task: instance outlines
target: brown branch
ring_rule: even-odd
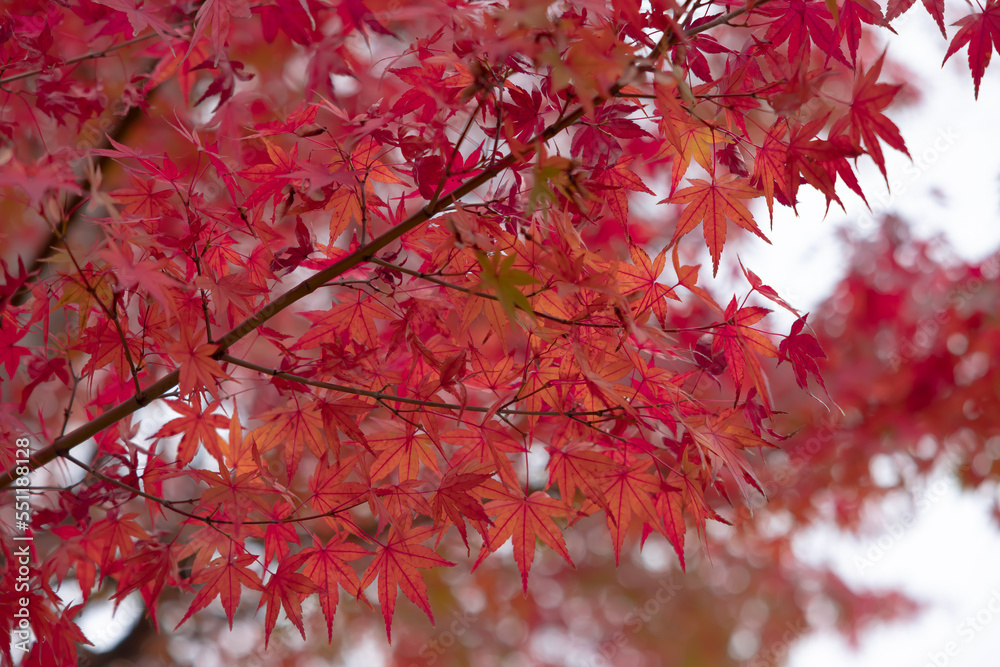
[[[32,283],[36,282],[35,276],[40,275],[43,264],[53,255],[58,245],[66,239],[72,226],[82,217],[80,211],[91,186],[89,179],[85,179],[80,185],[80,193],[73,196],[67,203],[65,210],[67,216],[63,224],[57,224],[37,251],[28,269],[29,278],[10,299],[14,306],[21,305],[26,301]],[[142,109],[134,105],[114,128],[111,134],[105,137],[97,147],[100,151],[113,148],[111,141],[123,143],[127,134],[135,125],[141,116]],[[102,171],[112,162],[109,156],[100,156],[96,162],[96,170]]]
[[[494,301],[500,301],[497,296],[458,285],[443,280],[431,275],[386,262],[378,258],[372,258],[371,262],[377,265],[394,270],[448,288],[471,295]],[[535,311],[534,316],[568,326],[576,325],[597,328],[622,329],[623,325],[619,323],[613,324],[606,324],[587,322],[579,320],[570,320]]]
[[[122,481],[109,476],[65,452],[62,456],[82,469],[92,476],[130,492],[138,496],[156,503],[165,508],[190,519],[202,522],[209,526],[238,523],[242,525],[267,525],[304,522],[333,516],[364,503],[363,500],[352,504],[344,505],[324,513],[302,517],[286,517],[281,519],[265,520],[243,520],[237,521],[222,519],[216,519],[211,516],[204,516],[185,511],[176,507],[177,502],[151,495]]]
[[[388,401],[414,405],[425,408],[432,408],[467,412],[488,413],[493,409],[485,406],[472,406],[399,396],[394,394],[369,390],[316,380],[290,373],[273,369],[227,355],[223,355],[220,360],[281,379],[338,392],[368,397],[381,401]],[[584,411],[543,411],[502,408],[496,410],[496,414],[501,415],[586,417],[587,416],[605,416],[614,411],[624,410],[624,407],[610,407],[602,410]],[[633,406],[637,409],[655,406]]]
[[[550,140],[578,122],[587,113],[587,107],[601,104],[608,98],[599,95],[588,105],[581,104],[536,135],[522,152],[513,151],[490,167],[442,197],[432,205],[428,204],[388,231],[295,286],[233,328],[217,341],[218,347],[213,355],[217,360],[233,345],[285,309],[339,276],[371,260],[377,252],[427,222],[436,215],[488,182],[519,161],[529,158],[535,153],[535,147]],[[41,467],[168,392],[179,384],[179,370],[175,369],[140,393],[114,407],[73,431],[58,438],[32,456],[27,467],[32,471]],[[738,9],[708,23],[685,32],[690,36],[744,13],[746,9]],[[675,40],[675,36],[671,33],[664,35],[653,51],[653,60],[662,56]],[[608,97],[616,95],[625,87],[635,71],[633,63],[633,71],[625,74],[608,92]],[[18,477],[13,467],[0,475],[0,491],[8,486]]]

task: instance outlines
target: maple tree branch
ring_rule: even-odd
[[[67,214],[59,225],[54,226],[49,235],[37,251],[28,269],[28,278],[11,298],[11,303],[16,306],[22,305],[28,297],[32,285],[40,274],[42,266],[54,253],[59,244],[65,241],[71,228],[81,217],[80,211],[91,185],[89,179],[85,179],[80,185],[80,193],[73,196],[67,203],[65,210]],[[112,142],[122,143],[128,133],[142,115],[142,109],[137,106],[132,106],[114,128],[110,135],[106,135],[97,147],[100,151],[114,148]],[[102,171],[113,159],[104,154],[96,160],[95,174]]]
[[[187,503],[193,501],[174,501],[155,496],[101,472],[92,466],[67,453],[62,456],[78,466],[90,475],[150,501],[154,502],[182,516],[205,523],[210,526],[217,524],[236,524],[236,521],[225,519],[216,519],[209,516],[198,515],[175,507],[181,502]],[[286,517],[281,519],[265,520],[242,520],[237,523],[244,525],[269,525],[304,522],[333,516],[363,504],[364,500],[323,513],[301,517]]]
[[[156,36],[157,33],[152,31],[144,35],[98,50],[93,50],[87,53],[69,59],[63,62],[60,66],[65,66],[74,64],[88,60],[102,57],[113,52],[144,41]],[[42,69],[36,68],[0,79],[0,86],[11,83],[38,75],[50,70],[51,68]],[[178,27],[185,24],[185,22],[173,27]]]
[[[537,146],[550,140],[578,122],[587,113],[587,105],[581,104],[545,128],[520,150],[511,150],[506,156],[439,199],[432,205],[428,204],[376,238],[294,286],[273,301],[265,305],[229,331],[217,341],[218,347],[212,356],[216,359],[222,358],[226,350],[276,315],[329,282],[364,263],[371,261],[377,252],[427,222],[443,210],[492,180],[509,167],[534,155]],[[26,467],[32,471],[67,453],[73,448],[170,391],[179,384],[180,370],[175,369],[140,393],[114,407],[71,432],[60,437],[32,455]],[[595,107],[622,90],[631,74],[626,74],[612,86],[606,96],[598,95],[590,103]],[[0,490],[7,487],[16,479],[15,466],[0,475]],[[665,34],[653,52],[657,58],[672,42],[673,34]],[[134,106],[115,132],[120,133],[134,122]],[[738,9],[710,22],[717,24],[721,18],[727,20],[743,13],[747,9]],[[689,35],[704,31],[711,24],[704,24],[688,31]],[[46,255],[52,250],[43,250]]]
[[[456,157],[459,153],[460,146],[464,141],[475,120],[476,116],[482,108],[483,102],[483,96],[479,96],[476,107],[470,115],[461,133],[452,150],[442,176],[431,199],[429,206],[434,207],[452,173],[452,165]]]
[[[468,406],[460,404],[405,397],[379,391],[374,391],[312,379],[291,373],[270,368],[225,354],[220,357],[220,361],[224,361],[265,374],[298,383],[339,392],[368,397],[380,401],[390,401],[414,405],[425,408],[433,408],[471,412],[488,413],[493,409],[485,406]],[[591,417],[604,416],[614,411],[624,410],[624,407],[610,407],[602,410],[573,412],[549,411],[537,411],[503,408],[497,409],[496,414],[531,416],[548,416]],[[640,409],[652,406],[632,406]]]
[[[442,280],[432,275],[406,268],[387,262],[374,256],[370,261],[374,264],[387,268],[400,271],[402,273],[431,282],[435,284],[471,295],[494,301],[499,301],[499,297]],[[539,312],[534,312],[537,317],[569,326],[577,325],[595,328],[605,328],[618,329],[622,328],[622,324],[604,324],[587,322],[576,320],[569,320]]]

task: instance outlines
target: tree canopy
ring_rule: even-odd
[[[946,454],[958,457],[963,482],[976,486],[993,477],[998,390],[988,365],[996,343],[996,263],[946,266],[894,221],[858,251],[858,262],[831,304],[804,314],[735,258],[734,244],[767,242],[775,207],[795,208],[802,187],[820,192],[829,208],[865,194],[855,168],[870,159],[887,179],[885,153],[908,149],[888,110],[903,87],[878,40],[913,2],[791,0],[579,3],[343,0],[67,0],[11,0],[0,17],[0,351],[4,585],[0,593],[2,657],[26,665],[69,664],[86,641],[76,622],[91,606],[140,597],[149,623],[169,635],[222,611],[224,623],[199,630],[212,638],[258,614],[265,646],[287,656],[341,645],[346,627],[369,628],[376,617],[398,660],[434,663],[448,650],[522,651],[545,628],[572,638],[593,623],[603,640],[578,660],[633,664],[667,621],[687,638],[666,651],[724,665],[732,632],[749,625],[773,662],[804,629],[805,610],[819,583],[847,632],[913,609],[901,597],[856,594],[829,572],[766,568],[768,559],[791,561],[791,537],[821,516],[855,527],[864,503],[894,490],[871,482],[868,465],[880,453],[908,458],[919,476]],[[1000,4],[991,0],[947,29],[943,0],[923,2],[949,43],[946,59],[967,50],[975,97],[1000,36]],[[635,557],[641,546],[687,569],[691,531],[698,537],[695,572],[650,579]],[[565,614],[559,605],[590,596],[611,601],[604,613]],[[737,274],[741,290],[722,296],[705,287],[706,275]],[[777,307],[793,315],[788,331],[774,331],[766,315]],[[727,594],[718,606],[697,611],[703,586]],[[406,619],[401,635],[393,621],[417,609],[441,630]],[[72,581],[83,602],[70,604],[56,592]],[[608,559],[632,592],[614,592]],[[767,625],[746,605],[765,599]],[[489,617],[497,633],[468,620]]]

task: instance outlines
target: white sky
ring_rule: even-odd
[[[789,667],[885,667],[977,667],[996,663],[1000,648],[1000,534],[990,516],[988,494],[962,494],[944,473],[915,522],[895,530],[877,529],[862,539],[843,535],[832,529],[818,530],[796,545],[806,561],[830,563],[851,585],[878,588],[894,587],[927,604],[927,609],[913,621],[878,627],[865,634],[856,653],[841,636],[829,632],[808,637],[793,646]],[[973,86],[964,48],[940,68],[948,44],[919,2],[914,4],[903,21],[894,23],[899,35],[889,41],[889,57],[907,66],[922,94],[921,103],[889,112],[899,126],[914,161],[891,149],[885,152],[893,193],[888,193],[880,173],[869,160],[860,171],[862,187],[875,210],[896,211],[923,239],[942,234],[964,260],[981,260],[1000,246],[1000,133],[994,130],[1000,103],[1000,74],[988,69],[981,85],[978,102],[973,100]],[[844,198],[847,214],[834,207],[825,219],[822,196],[803,198],[798,217],[776,211],[770,248],[761,242],[741,250],[743,261],[786,298],[807,312],[826,297],[842,276],[848,263],[833,232],[840,227],[862,235],[874,229],[862,200],[850,194]],[[958,29],[949,25],[970,10],[947,15],[949,41]]]

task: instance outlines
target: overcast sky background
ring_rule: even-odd
[[[979,667],[996,664],[1000,649],[1000,535],[989,513],[990,495],[962,493],[944,469],[919,498],[924,509],[913,524],[891,530],[874,526],[872,534],[860,540],[831,528],[818,530],[795,546],[807,561],[829,563],[852,585],[876,588],[895,587],[928,606],[913,622],[883,625],[863,635],[856,653],[839,634],[811,635],[793,646],[789,667],[926,667]],[[941,67],[948,43],[919,2],[893,24],[899,36],[888,35],[889,58],[909,69],[922,101],[888,112],[903,134],[914,162],[892,149],[885,150],[889,181],[898,186],[888,193],[883,178],[870,160],[863,160],[858,176],[874,211],[898,212],[919,238],[943,235],[958,255],[967,260],[981,260],[1000,248],[1000,131],[996,128],[1000,102],[1000,78],[995,65],[985,73],[976,102],[965,47]],[[843,276],[848,261],[834,234],[838,228],[861,235],[873,232],[872,216],[859,198],[848,192],[844,198],[846,213],[833,207],[826,218],[823,196],[803,196],[798,218],[785,210],[776,211],[771,247],[759,242],[740,249],[745,264],[792,303],[808,312],[824,299]],[[958,30],[950,24],[970,11],[963,3],[951,3],[946,23],[949,41]],[[899,519],[906,510],[901,504],[895,515]]]

